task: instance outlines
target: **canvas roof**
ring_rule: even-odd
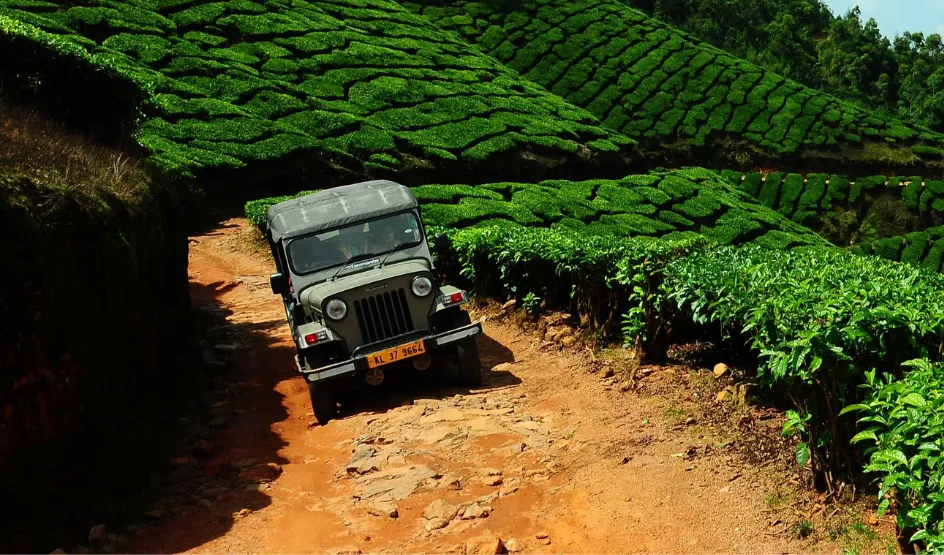
[[[407,187],[388,180],[375,180],[332,188],[305,196],[281,202],[270,207],[267,212],[267,222],[272,238],[276,241],[340,227],[387,214],[417,207],[418,203],[411,190]]]

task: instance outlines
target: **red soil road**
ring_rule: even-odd
[[[292,345],[280,302],[268,289],[267,277],[273,267],[265,254],[247,248],[248,222],[237,218],[191,241],[190,278],[195,306],[227,310],[229,326],[248,337],[247,348],[235,358],[251,389],[245,407],[212,439],[221,453],[206,466],[210,474],[224,461],[245,457],[282,465],[279,479],[255,492],[242,487],[217,496],[211,507],[195,506],[136,534],[129,552],[213,553],[336,553],[344,551],[418,553],[461,552],[467,539],[485,534],[517,539],[528,553],[751,553],[842,552],[836,544],[800,540],[769,524],[774,519],[763,498],[785,480],[773,472],[746,467],[734,457],[715,453],[689,461],[671,455],[712,440],[693,430],[674,428],[664,414],[672,399],[618,392],[584,370],[580,355],[542,350],[538,341],[507,324],[486,320],[480,347],[485,368],[505,364],[489,374],[482,389],[454,392],[429,383],[385,384],[367,393],[355,412],[321,427],[313,424],[305,384],[293,369]],[[487,518],[457,519],[441,530],[427,531],[423,510],[438,498],[457,505],[485,497],[479,504],[490,509]],[[367,508],[388,494],[374,495],[386,485],[402,486],[394,500],[398,518],[370,515]],[[344,472],[358,440],[375,451],[362,476]],[[435,478],[411,482],[410,477],[428,470]]]

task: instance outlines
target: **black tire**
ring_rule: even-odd
[[[477,387],[482,385],[482,374],[481,365],[476,342],[474,336],[461,341],[458,345],[459,349],[458,365],[459,371],[459,378],[462,385],[470,387]]]
[[[334,393],[328,384],[308,383],[308,388],[313,411],[316,419],[321,426],[325,425],[331,420],[336,418],[338,411],[337,402]]]
[[[458,381],[461,385],[469,387],[477,387],[482,385],[482,375],[481,364],[475,337],[470,337],[457,342],[458,352],[457,360],[458,372]],[[458,310],[450,317],[450,327],[455,328],[465,326],[471,324],[471,318],[467,311],[462,310]]]

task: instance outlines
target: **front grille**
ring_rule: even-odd
[[[411,332],[414,328],[407,301],[405,290],[401,289],[363,298],[354,302],[354,309],[362,336],[368,344]]]

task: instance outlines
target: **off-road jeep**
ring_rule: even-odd
[[[306,379],[316,420],[322,424],[337,416],[338,402],[356,390],[358,386],[381,384],[387,371],[430,368],[434,360],[453,363],[444,365],[452,380],[466,386],[481,385],[481,370],[475,337],[482,329],[461,306],[469,302],[466,291],[439,283],[417,200],[408,187],[389,181],[377,180],[332,188],[273,205],[267,212],[267,237],[277,269],[270,277],[272,292],[282,296],[288,322],[297,348],[296,367]],[[440,255],[449,248],[448,238],[441,234],[435,238],[435,251]]]

